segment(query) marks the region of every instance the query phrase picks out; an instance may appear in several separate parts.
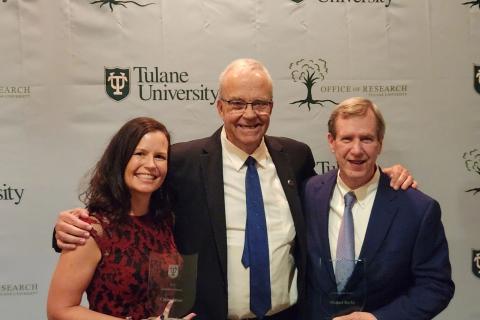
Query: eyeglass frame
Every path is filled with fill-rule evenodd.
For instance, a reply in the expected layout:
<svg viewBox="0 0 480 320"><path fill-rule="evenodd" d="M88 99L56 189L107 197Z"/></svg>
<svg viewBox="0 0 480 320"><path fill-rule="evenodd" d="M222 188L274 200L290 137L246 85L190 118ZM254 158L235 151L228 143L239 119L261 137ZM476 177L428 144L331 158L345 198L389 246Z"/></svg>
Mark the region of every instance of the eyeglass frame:
<svg viewBox="0 0 480 320"><path fill-rule="evenodd" d="M234 109L229 110L232 112L237 113L244 113L249 105L251 106L252 110L253 111L258 114L269 114L273 105L273 101L256 100L251 102L247 102L240 99L233 99L229 100L222 98L220 98L221 101L226 103L232 107L233 105ZM265 110L259 110L257 109L259 105L263 105L266 106ZM240 107L240 102L242 105L241 109ZM237 101L237 104L233 103Z"/></svg>

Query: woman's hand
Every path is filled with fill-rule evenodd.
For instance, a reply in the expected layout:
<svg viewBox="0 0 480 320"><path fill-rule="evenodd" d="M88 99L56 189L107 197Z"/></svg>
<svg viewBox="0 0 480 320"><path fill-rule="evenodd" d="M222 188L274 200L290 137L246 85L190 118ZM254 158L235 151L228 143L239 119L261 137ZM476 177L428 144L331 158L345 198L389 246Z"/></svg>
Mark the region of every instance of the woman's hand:
<svg viewBox="0 0 480 320"><path fill-rule="evenodd" d="M177 318L170 318L169 315L170 312L174 302L174 299L171 299L167 304L162 315L158 317L154 318L149 318L147 319L164 320L182 320ZM195 313L191 313L182 318L183 320L189 320L193 319L196 315Z"/></svg>

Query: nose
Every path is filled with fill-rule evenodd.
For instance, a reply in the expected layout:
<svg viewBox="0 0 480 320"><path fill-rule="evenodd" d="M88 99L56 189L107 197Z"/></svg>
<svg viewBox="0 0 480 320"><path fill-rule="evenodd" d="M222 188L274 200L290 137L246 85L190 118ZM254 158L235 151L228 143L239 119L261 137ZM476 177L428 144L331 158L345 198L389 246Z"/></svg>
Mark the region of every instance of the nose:
<svg viewBox="0 0 480 320"><path fill-rule="evenodd" d="M156 164L153 156L147 156L149 157L145 157L144 162L145 163L143 163L145 167L154 170L152 169L156 169Z"/></svg>
<svg viewBox="0 0 480 320"><path fill-rule="evenodd" d="M352 144L351 151L352 154L358 155L363 153L363 148L360 140L354 140Z"/></svg>
<svg viewBox="0 0 480 320"><path fill-rule="evenodd" d="M253 107L251 103L248 103L243 114L243 117L248 118L256 118L257 116L256 112L253 109Z"/></svg>

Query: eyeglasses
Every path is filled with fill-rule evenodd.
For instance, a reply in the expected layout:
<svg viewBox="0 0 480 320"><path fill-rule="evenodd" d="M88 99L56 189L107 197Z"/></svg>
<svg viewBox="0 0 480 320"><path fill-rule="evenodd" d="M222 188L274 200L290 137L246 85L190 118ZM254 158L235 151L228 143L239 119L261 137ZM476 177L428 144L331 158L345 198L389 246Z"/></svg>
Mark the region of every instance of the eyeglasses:
<svg viewBox="0 0 480 320"><path fill-rule="evenodd" d="M219 99L226 103L230 106L230 112L238 114L243 114L248 106L249 105L251 105L253 111L258 114L266 114L270 113L271 108L273 104L273 101L256 100L252 102L246 102L242 100L228 100L221 98Z"/></svg>

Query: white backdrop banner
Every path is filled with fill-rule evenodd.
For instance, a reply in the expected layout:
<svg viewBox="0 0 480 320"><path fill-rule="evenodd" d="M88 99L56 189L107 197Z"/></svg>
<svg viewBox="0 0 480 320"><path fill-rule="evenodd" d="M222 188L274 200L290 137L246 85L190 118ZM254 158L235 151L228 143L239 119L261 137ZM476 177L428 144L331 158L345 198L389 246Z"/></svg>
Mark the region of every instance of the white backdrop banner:
<svg viewBox="0 0 480 320"><path fill-rule="evenodd" d="M314 153L319 174L335 167L335 162L326 145L326 120L335 104L350 96L364 96L371 99L381 108L388 124L381 165L403 164L412 171L422 190L441 202L457 290L454 299L438 319L480 320L478 298L480 283L480 1L452 0L175 0L138 0L134 1L92 0L1 0L0 5L0 151L0 317L7 319L45 319L46 298L51 274L58 257L50 247L52 228L59 211L81 205L78 198L80 180L99 157L110 137L126 120L139 116L155 117L167 125L175 143L209 135L222 124L215 109L219 73L232 59L251 56L265 63L274 79L274 107L269 134L289 137L309 143Z"/></svg>

